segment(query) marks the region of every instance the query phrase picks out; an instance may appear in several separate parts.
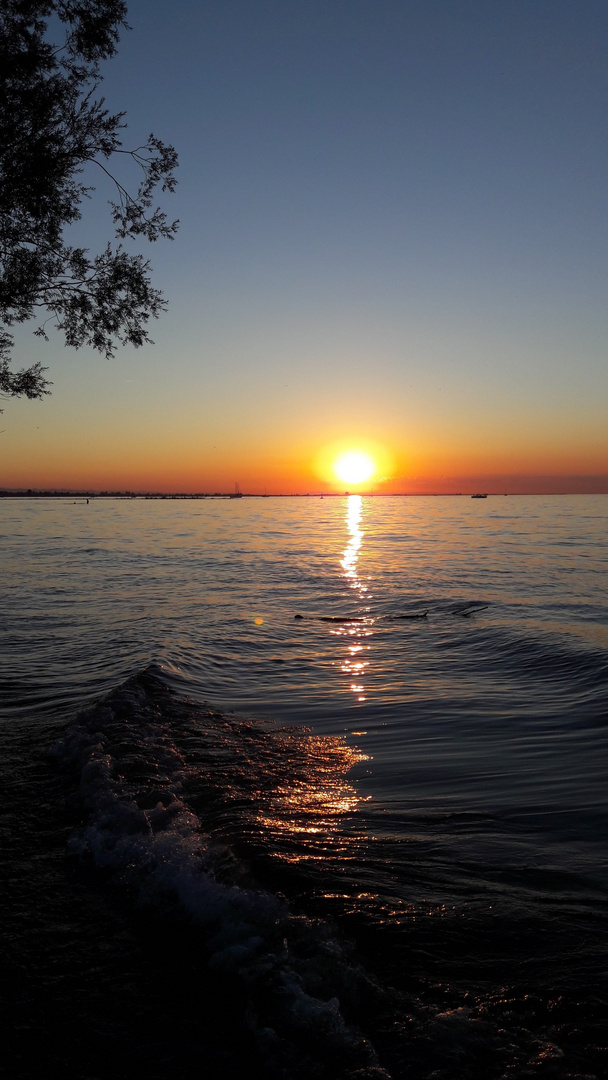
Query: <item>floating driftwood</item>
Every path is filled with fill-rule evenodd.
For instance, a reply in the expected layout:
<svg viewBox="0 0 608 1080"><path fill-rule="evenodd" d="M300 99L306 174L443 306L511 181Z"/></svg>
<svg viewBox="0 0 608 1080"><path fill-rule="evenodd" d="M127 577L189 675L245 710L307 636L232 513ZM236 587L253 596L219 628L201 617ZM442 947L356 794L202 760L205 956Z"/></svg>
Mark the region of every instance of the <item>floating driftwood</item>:
<svg viewBox="0 0 608 1080"><path fill-rule="evenodd" d="M425 618L428 613L428 609L424 611L419 613L409 613L394 615L381 616L381 618L392 621L397 620L401 620L418 619Z"/></svg>
<svg viewBox="0 0 608 1080"><path fill-rule="evenodd" d="M452 610L451 614L467 617L478 611L488 608L489 604L480 604L476 602L471 603Z"/></svg>
<svg viewBox="0 0 608 1080"><path fill-rule="evenodd" d="M363 623L371 620L375 622L382 621L395 621L425 619L429 613L427 608L423 612L407 613L392 615L388 614L373 616L332 616L295 614L293 619L302 620L319 621L342 624L347 623ZM488 604L472 602L451 610L448 614L464 617L468 617L476 612L489 608Z"/></svg>
<svg viewBox="0 0 608 1080"><path fill-rule="evenodd" d="M293 619L302 620L306 619L311 620L338 623L366 622L370 619L377 621L384 620L389 621L409 619L419 619L427 617L428 609L423 612L394 615L366 616L362 617L358 616L320 616L296 614Z"/></svg>
<svg viewBox="0 0 608 1080"><path fill-rule="evenodd" d="M353 622L365 622L368 617L352 616L328 616L308 615L296 614L293 619L301 620L305 619L309 620L330 622L334 623Z"/></svg>

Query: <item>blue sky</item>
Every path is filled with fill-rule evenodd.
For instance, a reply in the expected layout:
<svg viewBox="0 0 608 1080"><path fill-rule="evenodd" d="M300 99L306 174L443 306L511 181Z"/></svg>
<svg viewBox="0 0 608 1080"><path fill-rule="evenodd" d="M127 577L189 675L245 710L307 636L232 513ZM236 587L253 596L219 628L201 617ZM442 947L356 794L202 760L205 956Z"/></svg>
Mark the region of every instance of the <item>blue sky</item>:
<svg viewBox="0 0 608 1080"><path fill-rule="evenodd" d="M88 352L74 354L21 337L31 357L50 362L55 394L43 404L10 404L11 461L28 462L31 478L54 446L59 478L65 437L94 476L101 475L105 446L148 486L161 462L175 461L175 484L223 485L240 468L241 486L254 486L262 475L309 489L308 468L323 441L385 440L394 453L392 484L400 489L471 475L607 474L607 192L608 5L593 2L382 0L216 0L198 3L133 0L118 55L106 68L104 91L109 107L128 110L126 144L152 130L180 151L179 189L167 208L183 222L176 241L150 248L157 283L166 293L171 310L153 329L156 348L123 352L110 365ZM85 229L92 243L104 243L108 227L102 186Z"/></svg>

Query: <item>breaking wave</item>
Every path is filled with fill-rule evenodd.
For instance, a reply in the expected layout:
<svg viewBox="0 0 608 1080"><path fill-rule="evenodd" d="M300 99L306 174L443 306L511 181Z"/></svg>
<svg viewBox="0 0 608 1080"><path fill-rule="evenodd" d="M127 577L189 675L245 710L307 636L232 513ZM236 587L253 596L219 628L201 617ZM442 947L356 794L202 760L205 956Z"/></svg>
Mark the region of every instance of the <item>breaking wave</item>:
<svg viewBox="0 0 608 1080"><path fill-rule="evenodd" d="M327 924L292 910L284 896L277 896L255 882L255 875L230 842L231 833L249 834L250 849L262 843L264 829L275 833L276 849L296 851L306 833L331 839L345 808L356 801L356 793L343 777L358 756L336 737L312 738L291 729L274 730L175 699L151 669L129 680L95 706L81 713L54 753L65 769L77 771L85 823L70 839L70 852L110 873L138 906L192 923L203 932L202 945L209 970L235 981L247 997L243 1020L254 1037L263 1070L270 1076L385 1076L372 1045L351 1018L378 990L361 968L350 960ZM315 857L315 843L306 854Z"/></svg>

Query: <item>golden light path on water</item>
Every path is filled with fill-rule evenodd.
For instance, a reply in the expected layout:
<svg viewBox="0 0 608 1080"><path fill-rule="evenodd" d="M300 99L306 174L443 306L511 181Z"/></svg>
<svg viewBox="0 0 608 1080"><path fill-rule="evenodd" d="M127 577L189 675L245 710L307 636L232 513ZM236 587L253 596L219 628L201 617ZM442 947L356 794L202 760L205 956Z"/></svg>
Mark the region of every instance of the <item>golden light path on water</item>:
<svg viewBox="0 0 608 1080"><path fill-rule="evenodd" d="M270 830L281 843L275 856L286 862L328 863L339 857L343 861L355 858L361 838L351 829L345 830L345 820L355 814L362 801L366 801L372 796L362 797L357 787L346 778L353 766L371 759L359 750L349 746L343 737L309 736L306 742L306 762L294 771L297 778L288 785L280 784L258 805L258 822L266 830ZM369 662L365 655L370 646L366 639L373 634L371 618L355 622L345 619L344 623L333 626L329 633L338 638L345 638L346 654L339 662L341 671L351 680L350 689L360 703L366 700L364 678ZM346 525L348 540L339 564L344 579L359 601L365 602L370 597L368 580L362 578L359 568L359 555L363 539L362 521L363 501L361 495L350 495L347 502ZM283 735L287 755L293 750L291 735ZM365 731L353 731L352 735L365 735Z"/></svg>
<svg viewBox="0 0 608 1080"><path fill-rule="evenodd" d="M330 631L335 637L348 637L347 654L341 664L341 671L352 678L350 688L360 702L366 701L364 677L370 663L365 655L371 647L365 640L372 636L372 619L363 622L349 623L346 619L343 627L335 628ZM361 495L350 495L347 504L346 524L349 539L340 564L349 587L361 602L370 598L369 587L366 580L361 577L359 569L359 555L363 540L362 518L363 502ZM369 605L364 610L369 613Z"/></svg>
<svg viewBox="0 0 608 1080"><path fill-rule="evenodd" d="M303 741L298 734L283 733L285 757L293 756L295 777L287 784L281 781L268 793L259 792L257 819L265 834L273 834L275 846L273 857L292 863L310 862L321 863L349 860L355 857L360 838L357 834L345 829L345 819L355 814L361 802L371 798L362 796L346 777L353 766L369 758L348 744L343 737L327 736L310 736Z"/></svg>

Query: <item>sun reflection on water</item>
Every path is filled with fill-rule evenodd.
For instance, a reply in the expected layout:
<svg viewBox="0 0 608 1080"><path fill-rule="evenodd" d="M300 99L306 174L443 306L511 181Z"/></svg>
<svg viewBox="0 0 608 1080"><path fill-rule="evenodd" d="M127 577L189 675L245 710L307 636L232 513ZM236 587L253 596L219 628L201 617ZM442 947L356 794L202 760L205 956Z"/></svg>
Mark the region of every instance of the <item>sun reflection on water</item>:
<svg viewBox="0 0 608 1080"><path fill-rule="evenodd" d="M309 736L306 741L306 763L288 783L279 781L274 790L261 801L257 813L258 824L267 832L273 834L276 846L272 856L291 863L312 862L335 862L337 855L342 861L355 858L360 837L345 827L346 820L354 815L362 801L366 801L346 776L353 766L368 759L366 755L348 745L344 739L328 736Z"/></svg>
<svg viewBox="0 0 608 1080"><path fill-rule="evenodd" d="M372 620L370 616L362 621L350 622L346 618L343 626L330 632L336 636L350 639L346 648L346 654L340 665L340 671L351 679L350 690L356 697L357 701L362 703L367 700L365 685L363 679L370 663L364 654L371 648L365 639L372 637ZM360 576L359 559L364 534L362 526L363 500L360 495L350 495L347 504L346 524L349 538L340 563L348 586L356 595L359 600L364 602L372 598L367 581ZM364 610L367 616L370 609L367 605Z"/></svg>
<svg viewBox="0 0 608 1080"><path fill-rule="evenodd" d="M352 495L348 497L346 523L349 535L349 539L341 562L344 572L344 576L348 581L349 585L362 597L367 593L368 587L359 577L358 565L359 553L363 538L363 531L361 527L362 511L362 497L358 495Z"/></svg>

